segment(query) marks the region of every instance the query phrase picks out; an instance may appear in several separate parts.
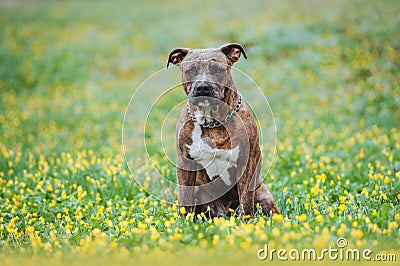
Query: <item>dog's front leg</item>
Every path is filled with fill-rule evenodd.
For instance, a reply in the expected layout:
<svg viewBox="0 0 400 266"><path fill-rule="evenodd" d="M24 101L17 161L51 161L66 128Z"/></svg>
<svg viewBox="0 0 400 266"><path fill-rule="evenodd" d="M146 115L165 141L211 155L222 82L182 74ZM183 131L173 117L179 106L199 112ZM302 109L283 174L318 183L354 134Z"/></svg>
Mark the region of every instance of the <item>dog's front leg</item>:
<svg viewBox="0 0 400 266"><path fill-rule="evenodd" d="M178 201L179 207L184 207L187 213L188 212L192 212L195 204L194 193L196 178L196 172L194 171L182 170L184 169L177 168L177 173L179 186L178 193Z"/></svg>
<svg viewBox="0 0 400 266"><path fill-rule="evenodd" d="M238 189L239 203L239 210L238 212L240 216L243 215L248 215L252 216L254 213L254 200L255 192L253 191L249 191L248 189L248 185L245 179L247 179L242 177L237 184Z"/></svg>
<svg viewBox="0 0 400 266"><path fill-rule="evenodd" d="M255 211L255 189L257 178L260 173L260 166L261 154L259 149L257 147L250 152L250 157L255 159L253 161L249 160L241 160L248 162L244 165L238 164L238 173L242 175L237 182L239 205L239 215L248 215L252 216Z"/></svg>
<svg viewBox="0 0 400 266"><path fill-rule="evenodd" d="M251 215L251 217L254 213L254 203L255 191L250 189L251 182L252 178L252 173L255 170L251 171L251 167L247 164L245 169L237 172L242 174L240 178L237 183L238 194L239 204L239 215Z"/></svg>

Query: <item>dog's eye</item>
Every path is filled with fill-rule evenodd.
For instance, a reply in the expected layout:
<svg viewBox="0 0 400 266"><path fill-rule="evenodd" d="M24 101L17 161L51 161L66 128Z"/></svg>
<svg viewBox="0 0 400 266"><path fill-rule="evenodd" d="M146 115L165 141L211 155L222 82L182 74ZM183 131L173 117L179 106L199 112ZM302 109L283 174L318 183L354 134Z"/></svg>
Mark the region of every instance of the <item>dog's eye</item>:
<svg viewBox="0 0 400 266"><path fill-rule="evenodd" d="M192 69L187 70L187 74L192 75L194 75L196 73L196 69L194 68L190 68Z"/></svg>
<svg viewBox="0 0 400 266"><path fill-rule="evenodd" d="M224 72L224 69L220 68L216 68L215 71L215 73L220 74Z"/></svg>

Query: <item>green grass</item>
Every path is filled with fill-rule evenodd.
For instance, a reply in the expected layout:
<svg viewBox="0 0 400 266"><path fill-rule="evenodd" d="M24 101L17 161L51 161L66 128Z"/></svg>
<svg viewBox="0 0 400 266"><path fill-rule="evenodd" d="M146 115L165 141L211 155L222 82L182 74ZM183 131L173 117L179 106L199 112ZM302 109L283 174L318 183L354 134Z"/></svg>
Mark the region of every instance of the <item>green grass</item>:
<svg viewBox="0 0 400 266"><path fill-rule="evenodd" d="M138 1L113 3L104 1L66 2L39 1L34 3L7 2L0 5L0 256L6 264L15 265L25 262L79 264L91 261L100 264L119 263L178 264L259 264L255 253L266 244L273 248L326 248L340 237L347 238L350 247L396 254L399 261L400 230L400 112L400 56L400 5L395 1L267 2L235 3L231 1L196 3ZM233 218L210 220L207 215L196 221L189 215L179 216L177 207L153 198L136 183L134 177L144 180L154 177L154 166L170 180L175 180L175 170L162 155L159 136L163 119L176 102L184 98L184 92L178 90L161 101L150 114L146 138L152 165L136 146L143 140L134 138L130 142L134 157L129 158L131 174L123 157L121 133L125 109L133 92L148 76L165 67L169 52L176 47L200 48L220 45L226 42L238 42L245 46L249 58L234 65L255 80L267 97L273 111L277 128L276 157L266 180L283 214L272 218L258 214L248 222ZM167 137L172 140L175 133L169 128ZM167 149L173 150L173 143L169 141ZM258 99L247 99L250 104Z"/></svg>

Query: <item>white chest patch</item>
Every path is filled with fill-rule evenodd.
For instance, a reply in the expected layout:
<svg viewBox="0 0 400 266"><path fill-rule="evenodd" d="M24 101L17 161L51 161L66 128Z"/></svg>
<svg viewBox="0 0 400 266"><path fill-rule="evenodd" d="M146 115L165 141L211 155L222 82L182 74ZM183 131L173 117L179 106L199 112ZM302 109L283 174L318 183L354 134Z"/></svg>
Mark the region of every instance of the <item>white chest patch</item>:
<svg viewBox="0 0 400 266"><path fill-rule="evenodd" d="M232 167L237 167L237 162L239 154L239 146L236 146L235 148L228 150L213 148L201 138L202 131L199 124L196 123L192 132L192 144L187 146L189 149L189 153L191 157L204 167L210 179L212 180L219 175L226 185L231 185L231 182L228 170Z"/></svg>

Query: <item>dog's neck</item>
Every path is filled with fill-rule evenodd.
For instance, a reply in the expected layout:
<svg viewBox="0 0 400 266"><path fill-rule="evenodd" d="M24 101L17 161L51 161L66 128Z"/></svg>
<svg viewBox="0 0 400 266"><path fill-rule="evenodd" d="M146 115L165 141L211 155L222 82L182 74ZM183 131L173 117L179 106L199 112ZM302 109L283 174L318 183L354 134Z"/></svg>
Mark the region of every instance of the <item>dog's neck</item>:
<svg viewBox="0 0 400 266"><path fill-rule="evenodd" d="M189 117L194 116L196 123L203 126L213 124L220 122L225 120L228 115L232 113L232 112L238 105L241 106L241 98L237 92L236 88L233 89L226 89L230 91L225 95L223 103L215 105L201 106L194 105L189 103Z"/></svg>
<svg viewBox="0 0 400 266"><path fill-rule="evenodd" d="M236 88L233 83L230 86L225 88L224 97L223 101L228 105L234 108L238 100L238 93Z"/></svg>
<svg viewBox="0 0 400 266"><path fill-rule="evenodd" d="M213 106L204 106L202 107L196 106L194 107L194 111L193 113L196 119L196 122L200 125L205 125L209 124L214 123L219 120L220 121L218 109L219 106L211 107Z"/></svg>

